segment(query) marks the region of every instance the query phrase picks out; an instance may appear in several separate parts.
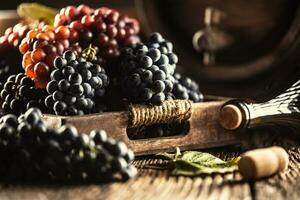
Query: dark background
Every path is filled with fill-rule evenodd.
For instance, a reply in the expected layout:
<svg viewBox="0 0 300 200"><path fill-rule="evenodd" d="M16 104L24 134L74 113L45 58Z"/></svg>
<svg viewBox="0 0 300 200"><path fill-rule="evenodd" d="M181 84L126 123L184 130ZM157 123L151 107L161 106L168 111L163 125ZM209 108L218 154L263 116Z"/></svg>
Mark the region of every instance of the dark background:
<svg viewBox="0 0 300 200"><path fill-rule="evenodd" d="M118 8L123 7L128 7L126 8L133 6L133 0L121 0L123 1L117 0L113 0L107 1L109 0L104 1L98 0L83 0L79 1L65 0L44 0L34 1L26 0L28 1L14 0L1 0L0 10L1 9L15 9L20 3L29 2L37 2L50 6L58 8L64 7L68 5L75 5L86 4L92 6L92 7L107 6Z"/></svg>

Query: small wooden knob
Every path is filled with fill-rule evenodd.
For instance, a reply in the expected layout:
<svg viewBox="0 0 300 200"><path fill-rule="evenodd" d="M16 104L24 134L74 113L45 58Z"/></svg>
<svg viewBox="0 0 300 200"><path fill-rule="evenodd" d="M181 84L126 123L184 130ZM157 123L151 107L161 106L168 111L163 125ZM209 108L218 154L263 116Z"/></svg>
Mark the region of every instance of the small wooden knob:
<svg viewBox="0 0 300 200"><path fill-rule="evenodd" d="M280 147L269 147L271 148L266 148L253 150L247 152L242 155L238 165L241 175L246 179L256 179L270 176L276 173L281 172L282 172L287 169L288 163L288 155L286 151L282 148Z"/></svg>
<svg viewBox="0 0 300 200"><path fill-rule="evenodd" d="M228 130L233 130L238 129L242 122L242 113L240 109L237 106L230 104L229 105L225 105L225 106L221 108L219 119L219 121L222 127Z"/></svg>

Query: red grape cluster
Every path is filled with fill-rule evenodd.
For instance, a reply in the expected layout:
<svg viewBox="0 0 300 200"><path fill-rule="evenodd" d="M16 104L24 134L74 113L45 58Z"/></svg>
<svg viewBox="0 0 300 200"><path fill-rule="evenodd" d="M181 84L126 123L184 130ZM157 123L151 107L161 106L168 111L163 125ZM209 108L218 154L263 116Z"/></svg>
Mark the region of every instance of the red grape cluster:
<svg viewBox="0 0 300 200"><path fill-rule="evenodd" d="M85 5L81 5L77 7L71 6L61 9L58 15L56 15L54 25L57 26L65 25L69 25L71 29L72 29L78 32L74 35L79 38L80 45L84 48L91 44L94 46L98 47L98 56L100 60L99 64L104 64L108 61L112 60L120 54L120 48L122 47L131 45L139 42L139 38L137 35L140 29L139 24L137 20L121 14L116 10L103 7L97 9L93 9Z"/></svg>
<svg viewBox="0 0 300 200"><path fill-rule="evenodd" d="M34 80L36 88L45 88L49 80L50 73L54 69L53 62L56 57L62 55L65 50L71 50L75 52L80 52L82 48L78 45L76 36L74 38L74 32L69 27L63 26L53 27L49 25L45 25L40 29L34 29L29 31L26 36L22 41L19 47L20 52L23 54L23 58L22 65L25 70L26 75Z"/></svg>
<svg viewBox="0 0 300 200"><path fill-rule="evenodd" d="M14 48L18 48L18 47L22 40L30 30L30 28L29 26L22 23L18 23L13 27L7 28L3 36L0 37L0 46L3 51L6 51L8 47L9 48L13 47Z"/></svg>
<svg viewBox="0 0 300 200"><path fill-rule="evenodd" d="M13 74L17 74L21 72L22 72L21 64L20 60L22 55L18 52L18 47L22 40L30 29L29 26L22 23L18 23L13 27L8 28L5 32L0 38L0 83L4 83L9 76Z"/></svg>

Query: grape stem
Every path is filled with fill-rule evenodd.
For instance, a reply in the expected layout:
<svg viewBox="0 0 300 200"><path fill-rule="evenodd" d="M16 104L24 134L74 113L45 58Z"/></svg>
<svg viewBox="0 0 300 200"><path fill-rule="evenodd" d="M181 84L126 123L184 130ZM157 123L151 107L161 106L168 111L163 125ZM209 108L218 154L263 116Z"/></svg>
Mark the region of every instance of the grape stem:
<svg viewBox="0 0 300 200"><path fill-rule="evenodd" d="M91 61L95 59L96 55L96 50L97 49L93 48L92 44L90 44L89 47L88 47L81 52L83 53L80 55L88 61Z"/></svg>

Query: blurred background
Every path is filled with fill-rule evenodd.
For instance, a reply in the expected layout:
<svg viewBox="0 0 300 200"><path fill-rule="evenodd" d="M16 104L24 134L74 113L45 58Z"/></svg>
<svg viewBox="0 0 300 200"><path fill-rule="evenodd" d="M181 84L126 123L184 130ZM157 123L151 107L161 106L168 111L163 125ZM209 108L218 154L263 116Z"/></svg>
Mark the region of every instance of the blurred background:
<svg viewBox="0 0 300 200"><path fill-rule="evenodd" d="M74 1L70 0L59 1L45 0L32 1L28 0L24 1L25 0L10 0L5 3L5 5L1 5L1 9L15 9L17 5L21 4L19 3L30 2L37 2L50 6L58 8L64 7L68 5L75 5L86 4L92 6L90 7L108 6L118 8L124 8L128 7L129 8L133 6L134 2L134 0L78 0Z"/></svg>
<svg viewBox="0 0 300 200"><path fill-rule="evenodd" d="M152 31L159 31L168 39L174 43L176 53L178 54L180 63L179 70L198 81L202 91L207 94L238 97L254 97L262 100L275 95L299 78L300 30L300 14L299 1L273 0L254 0L250 1L238 0L204 0L200 1L196 0L117 0L104 1L98 0L87 0L83 1L75 1L75 5L83 3L93 7L105 6L118 9L132 17L137 17L141 22L143 39ZM0 6L1 13L0 32L7 26L17 20L14 9L23 1L9 0ZM41 0L25 2L38 2L58 9L74 3L70 0L59 1Z"/></svg>

